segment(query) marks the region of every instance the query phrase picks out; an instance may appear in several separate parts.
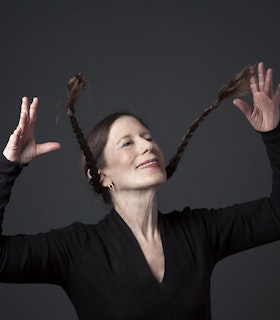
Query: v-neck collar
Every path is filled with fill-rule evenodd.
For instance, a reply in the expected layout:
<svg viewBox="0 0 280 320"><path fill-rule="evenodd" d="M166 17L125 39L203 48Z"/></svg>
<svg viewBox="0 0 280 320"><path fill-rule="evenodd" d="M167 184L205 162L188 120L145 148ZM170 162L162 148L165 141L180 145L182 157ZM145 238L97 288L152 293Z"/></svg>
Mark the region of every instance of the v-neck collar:
<svg viewBox="0 0 280 320"><path fill-rule="evenodd" d="M158 226L160 234L163 249L164 259L164 272L162 280L160 281L155 277L150 267L149 263L148 263L139 243L133 232L129 226L113 207L113 209L111 213L117 225L128 235L132 242L134 242L135 246L136 249L141 257L141 260L143 265L148 272L148 273L154 282L155 281L157 285L162 286L166 282L167 268L167 258L165 240L164 232L163 228L162 215L159 211L158 214Z"/></svg>

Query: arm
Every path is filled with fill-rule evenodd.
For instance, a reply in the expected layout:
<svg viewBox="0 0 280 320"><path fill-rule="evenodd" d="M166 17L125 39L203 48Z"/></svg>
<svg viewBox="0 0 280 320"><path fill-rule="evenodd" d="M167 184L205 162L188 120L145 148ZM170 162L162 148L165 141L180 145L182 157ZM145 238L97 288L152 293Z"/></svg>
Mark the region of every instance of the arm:
<svg viewBox="0 0 280 320"><path fill-rule="evenodd" d="M57 231L52 231L48 233L29 236L25 235L7 236L0 235L0 281L5 282L58 282L63 271L66 273L66 269L70 267L70 261L74 259L71 253L79 247L75 243L80 243L79 228L73 226ZM37 115L38 99L34 98L30 106L26 97L22 101L20 120L17 127L8 142L0 159L0 222L2 223L5 208L10 198L12 188L16 179L20 173L24 164L29 162L39 155L59 148L59 143L54 143L36 144L34 134L34 128Z"/></svg>
<svg viewBox="0 0 280 320"><path fill-rule="evenodd" d="M273 94L272 75L272 68L265 71L263 63L258 63L258 75L251 78L251 89L253 96L253 105L252 107L245 102L239 99L235 99L234 103L244 114L255 130L259 131L265 144L273 174L272 189L270 197L230 207L224 209L212 210L206 219L206 225L208 237L211 247L215 249L216 258L220 259L230 254L266 243L280 239L280 134L279 113L280 91L280 84Z"/></svg>
<svg viewBox="0 0 280 320"><path fill-rule="evenodd" d="M5 208L9 200L12 187L23 166L39 155L56 150L60 148L60 144L55 142L49 142L41 144L35 144L34 128L36 123L38 107L38 98L34 98L30 106L27 98L23 97L22 101L20 117L17 127L11 135L7 144L3 152L2 158L0 158L0 222L2 225L3 216Z"/></svg>
<svg viewBox="0 0 280 320"><path fill-rule="evenodd" d="M265 197L257 200L235 205L225 208L209 210L199 210L195 211L198 215L199 219L203 220L206 231L208 244L214 256L215 262L229 255L264 244L278 240L280 240L280 123L275 129L261 134L263 142L264 142L272 170L272 189L269 197Z"/></svg>
<svg viewBox="0 0 280 320"><path fill-rule="evenodd" d="M87 242L87 233L82 224L75 223L68 227L48 232L35 235L25 235L5 236L0 234L0 282L23 283L34 282L55 283L63 286L69 274L79 259ZM8 160L3 156L0 159L0 222L2 223L5 207L8 203L15 180L22 170L22 165Z"/></svg>
<svg viewBox="0 0 280 320"><path fill-rule="evenodd" d="M280 239L280 133L279 116L280 84L273 95L272 86L272 69L265 72L263 63L258 64L258 77L254 76L250 79L253 98L253 105L252 107L245 102L239 99L234 99L234 104L244 113L248 120L255 130L259 131L265 144L273 173L272 193L270 197L232 206L226 208L212 209L201 209L191 210L185 207L182 217L185 221L182 225L186 228L185 232L193 242L197 252L204 252L214 265L219 260L227 256L243 250Z"/></svg>

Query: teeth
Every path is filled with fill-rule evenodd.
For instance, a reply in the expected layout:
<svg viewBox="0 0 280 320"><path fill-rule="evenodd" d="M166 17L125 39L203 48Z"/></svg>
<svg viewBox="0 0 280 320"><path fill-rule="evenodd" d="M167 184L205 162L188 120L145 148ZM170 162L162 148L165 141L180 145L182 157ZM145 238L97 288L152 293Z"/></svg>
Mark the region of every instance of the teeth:
<svg viewBox="0 0 280 320"><path fill-rule="evenodd" d="M138 168L143 168L149 166L149 165L158 164L158 161L153 161L146 163L142 165L139 165Z"/></svg>

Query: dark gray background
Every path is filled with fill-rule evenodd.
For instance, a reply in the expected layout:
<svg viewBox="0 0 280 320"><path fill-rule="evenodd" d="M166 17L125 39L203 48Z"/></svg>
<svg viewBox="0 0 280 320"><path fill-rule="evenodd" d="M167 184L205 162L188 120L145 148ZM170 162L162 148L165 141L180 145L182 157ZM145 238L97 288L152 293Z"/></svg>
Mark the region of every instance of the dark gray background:
<svg viewBox="0 0 280 320"><path fill-rule="evenodd" d="M97 222L109 209L87 189L82 178L80 167L80 152L66 117L59 108L66 92L65 84L72 74L82 72L92 84L83 98L77 115L85 133L100 119L111 111L129 109L141 114L148 123L165 154L166 161L172 156L179 140L189 125L209 103L215 100L218 88L243 67L261 60L274 68L275 84L280 81L279 40L279 1L268 0L261 2L245 0L229 1L220 0L204 1L108 1L75 1L69 0L53 1L11 0L1 4L0 19L1 29L1 146L5 143L17 122L21 97L25 95L31 98L36 94L40 99L40 113L36 132L39 141L56 140L63 144L60 151L37 159L26 168L17 182L4 221L4 234L34 233L64 226L74 221ZM160 210L167 211L188 205L192 207L217 207L254 199L269 194L271 181L269 165L260 138L230 101L226 101L219 109L214 111L198 130L189 146L177 172L159 194ZM212 283L212 312L214 320L279 319L280 309L280 246L277 242L227 258L219 263L214 271ZM78 319L71 304L61 288L48 285L28 285L0 284L0 319Z"/></svg>

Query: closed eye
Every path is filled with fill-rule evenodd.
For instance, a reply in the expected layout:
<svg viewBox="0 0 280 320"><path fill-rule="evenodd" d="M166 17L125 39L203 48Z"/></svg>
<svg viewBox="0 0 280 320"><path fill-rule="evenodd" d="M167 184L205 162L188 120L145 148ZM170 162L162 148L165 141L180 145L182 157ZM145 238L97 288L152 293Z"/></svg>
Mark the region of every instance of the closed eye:
<svg viewBox="0 0 280 320"><path fill-rule="evenodd" d="M153 139L152 135L148 132L147 133L142 135L143 138L148 141L153 141Z"/></svg>
<svg viewBox="0 0 280 320"><path fill-rule="evenodd" d="M132 143L132 141L127 141L123 143L122 146L122 147L126 147L131 145Z"/></svg>

